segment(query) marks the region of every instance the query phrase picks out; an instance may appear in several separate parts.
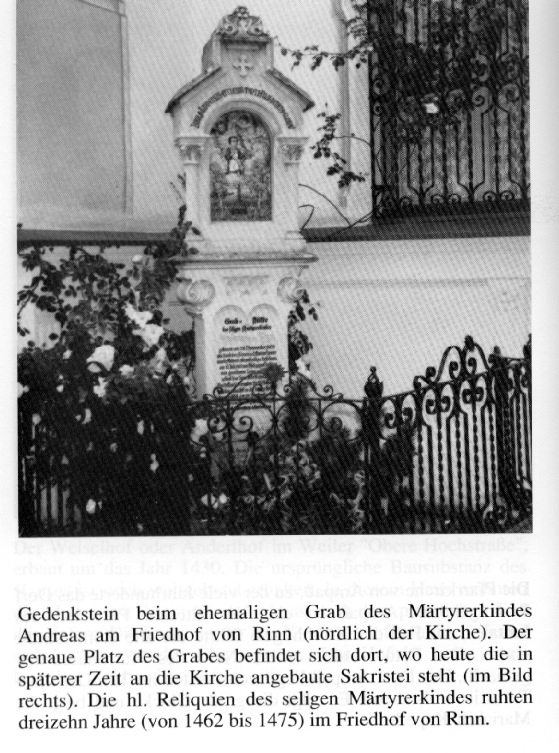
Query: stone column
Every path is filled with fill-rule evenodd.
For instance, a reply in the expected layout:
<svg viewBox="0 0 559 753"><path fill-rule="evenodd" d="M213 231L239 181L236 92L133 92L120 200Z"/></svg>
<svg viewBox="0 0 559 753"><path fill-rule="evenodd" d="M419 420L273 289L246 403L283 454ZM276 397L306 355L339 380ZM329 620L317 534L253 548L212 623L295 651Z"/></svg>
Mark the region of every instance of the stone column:
<svg viewBox="0 0 559 753"><path fill-rule="evenodd" d="M286 215L292 217L298 217L299 191L299 165L308 137L284 136L279 136L277 140L278 142L279 160L283 162L284 168L283 180L284 184L282 194L284 209ZM296 231L288 231L288 238L301 235Z"/></svg>
<svg viewBox="0 0 559 753"><path fill-rule="evenodd" d="M175 144L179 150L183 165L185 181L185 200L189 220L192 221L194 227L198 227L200 223L199 208L200 176L201 166L205 148L210 137L197 135L199 136L180 137L175 140Z"/></svg>
<svg viewBox="0 0 559 753"><path fill-rule="evenodd" d="M179 302L184 304L186 310L194 318L196 367L195 372L197 391L200 396L208 391L206 385L210 384L209 379L206 355L206 342L211 333L211 317L204 315L204 311L215 298L215 288L212 282L198 275L189 276L188 271L182 270L178 276L180 281L176 292Z"/></svg>

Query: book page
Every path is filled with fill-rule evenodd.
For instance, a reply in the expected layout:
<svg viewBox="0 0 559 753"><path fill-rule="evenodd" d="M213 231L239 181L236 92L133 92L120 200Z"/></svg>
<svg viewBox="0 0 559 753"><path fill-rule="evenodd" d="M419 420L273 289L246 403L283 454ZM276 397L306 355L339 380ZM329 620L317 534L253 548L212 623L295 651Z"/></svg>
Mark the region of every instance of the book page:
<svg viewBox="0 0 559 753"><path fill-rule="evenodd" d="M207 475L200 474L196 521L185 536L185 518L173 512L164 529L144 535L149 516L133 520L133 536L124 509L113 514L107 529L88 535L99 500L82 510L81 529L53 535L35 530L22 536L18 510L18 469L14 312L16 306L15 3L6 2L3 40L2 187L1 217L6 270L2 276L3 340L9 366L1 372L4 445L2 456L3 503L0 509L2 588L0 711L6 750L98 751L128 745L145 752L159 746L280 750L288 746L295 750L385 747L425 751L556 750L558 735L559 670L557 584L559 515L557 505L557 350L559 204L555 190L558 159L554 122L559 114L556 31L559 13L552 0L530 2L530 34L532 215L531 226L533 369L533 517L521 518L516 529L463 533L443 528L434 495L459 484L469 461L453 455L456 439L463 453L475 442L465 421L447 425L430 471L412 470L410 485L431 502L419 524L375 530L379 518L365 516L360 529L287 528L262 526L248 536L226 516L228 487L212 485L228 431L201 413L192 419L191 442L204 449ZM235 376L244 364L242 347L263 348L258 329L274 328L274 359L284 351L282 321L294 285L265 272L282 294L270 303L261 281L248 284L246 264L242 275L214 295L238 295L233 306L212 309L212 339L235 349ZM237 152L230 171L219 176L224 192L213 195L212 212L231 218L243 208L243 222L259 201L246 199L248 148ZM472 450L472 484L462 502L491 491L492 434L490 418L480 440L487 452ZM263 398L253 391L253 373L242 410L256 432L263 423ZM314 472L311 442L297 450L294 466ZM226 366L214 348L214 382L209 364L203 375L212 391ZM244 464L252 440L241 424L242 442L228 451ZM271 463L258 494L277 493L278 475ZM167 500L191 497L177 485L178 476L164 479ZM437 425L415 443L416 459L437 434ZM192 277L182 275L184 298L192 303ZM258 2L248 11L267 17L270 3ZM118 499L125 508L128 493L123 471ZM293 151L272 169L292 170ZM319 289L325 278L310 265L309 277ZM239 59L239 75L251 75L250 60ZM288 132L286 117L269 101L268 105ZM37 491L35 498L44 509L54 502ZM367 413L359 402L357 437ZM314 326L330 326L327 309ZM437 247L426 239L416 241L423 251ZM338 264L350 278L361 269ZM526 315L511 302L510 318ZM266 193L266 218L276 195ZM354 405L339 420L351 422ZM520 439L514 452L529 451ZM333 353L331 370L342 369ZM210 288L197 288L202 300ZM483 251L486 238L474 239ZM519 403L514 416L528 410Z"/></svg>

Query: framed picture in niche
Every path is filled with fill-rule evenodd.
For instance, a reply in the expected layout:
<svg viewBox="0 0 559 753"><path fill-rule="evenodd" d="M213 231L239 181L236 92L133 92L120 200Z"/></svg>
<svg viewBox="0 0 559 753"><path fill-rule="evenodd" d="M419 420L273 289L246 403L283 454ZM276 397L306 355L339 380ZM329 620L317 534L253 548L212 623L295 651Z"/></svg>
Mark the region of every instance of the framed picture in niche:
<svg viewBox="0 0 559 753"><path fill-rule="evenodd" d="M212 138L210 160L210 193L211 221L264 221L272 219L271 157L272 149L270 134L263 122L258 116L243 110L234 110L225 114L216 122L211 130Z"/></svg>

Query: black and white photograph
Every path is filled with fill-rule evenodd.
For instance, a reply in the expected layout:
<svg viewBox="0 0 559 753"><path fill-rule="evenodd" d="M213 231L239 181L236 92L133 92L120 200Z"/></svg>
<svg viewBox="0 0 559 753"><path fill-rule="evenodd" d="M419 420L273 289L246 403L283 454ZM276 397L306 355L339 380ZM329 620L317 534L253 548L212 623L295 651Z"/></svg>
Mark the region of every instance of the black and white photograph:
<svg viewBox="0 0 559 753"><path fill-rule="evenodd" d="M530 533L532 529L532 393L530 209L529 2L523 0L255 0L248 7L223 0L17 0L18 357L18 530L19 538Z"/></svg>

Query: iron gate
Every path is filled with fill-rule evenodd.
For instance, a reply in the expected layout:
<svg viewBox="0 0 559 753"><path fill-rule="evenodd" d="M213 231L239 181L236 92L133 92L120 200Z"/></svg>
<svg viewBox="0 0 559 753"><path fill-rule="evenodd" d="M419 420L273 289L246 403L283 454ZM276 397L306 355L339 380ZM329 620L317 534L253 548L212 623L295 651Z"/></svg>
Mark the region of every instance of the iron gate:
<svg viewBox="0 0 559 753"><path fill-rule="evenodd" d="M49 401L41 412L22 395L19 411L19 515L21 536L97 535L318 534L506 531L531 516L531 357L529 343L522 358L505 358L496 349L488 358L470 337L462 347L448 347L437 370L429 367L408 392L387 396L373 368L362 399L351 400L329 387L319 393L310 381L300 377L287 384L264 381L249 398L217 392L195 403L182 396L161 404L107 404L96 398L77 416L62 407Z"/></svg>

